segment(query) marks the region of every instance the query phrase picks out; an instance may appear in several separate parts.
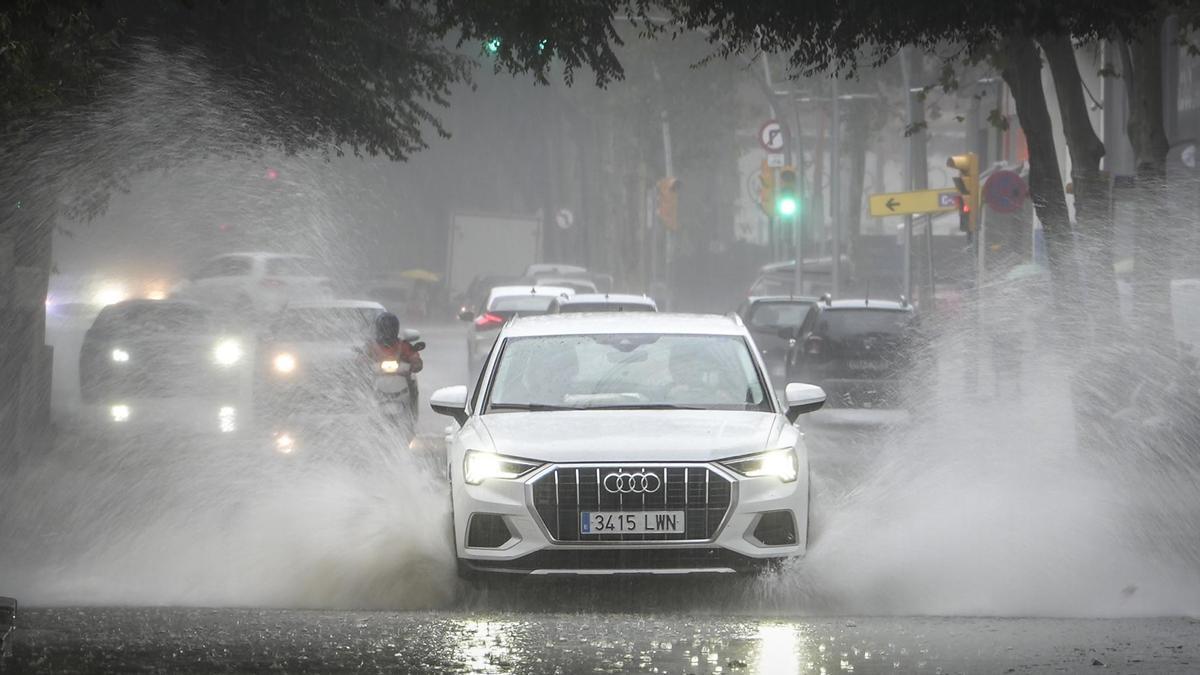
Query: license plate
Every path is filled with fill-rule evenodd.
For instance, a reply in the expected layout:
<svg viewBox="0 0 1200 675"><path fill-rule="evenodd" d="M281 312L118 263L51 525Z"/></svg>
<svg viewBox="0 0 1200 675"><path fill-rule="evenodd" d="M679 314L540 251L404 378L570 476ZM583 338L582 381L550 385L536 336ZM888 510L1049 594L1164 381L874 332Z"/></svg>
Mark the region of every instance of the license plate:
<svg viewBox="0 0 1200 675"><path fill-rule="evenodd" d="M584 535L617 534L621 533L634 534L675 534L684 533L684 511L676 511L611 512L581 512L580 532Z"/></svg>
<svg viewBox="0 0 1200 675"><path fill-rule="evenodd" d="M847 363L847 367L852 370L880 370L885 366L881 362L869 360L849 360Z"/></svg>

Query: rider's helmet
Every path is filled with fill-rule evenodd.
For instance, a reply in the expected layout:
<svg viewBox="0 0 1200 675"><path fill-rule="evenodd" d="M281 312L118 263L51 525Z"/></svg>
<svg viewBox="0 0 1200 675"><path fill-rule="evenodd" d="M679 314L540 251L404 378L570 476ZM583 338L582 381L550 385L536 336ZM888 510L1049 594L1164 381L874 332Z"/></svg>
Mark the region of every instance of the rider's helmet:
<svg viewBox="0 0 1200 675"><path fill-rule="evenodd" d="M384 312L378 316L375 323L376 337L377 341L388 344L398 341L400 324L398 317L390 312Z"/></svg>

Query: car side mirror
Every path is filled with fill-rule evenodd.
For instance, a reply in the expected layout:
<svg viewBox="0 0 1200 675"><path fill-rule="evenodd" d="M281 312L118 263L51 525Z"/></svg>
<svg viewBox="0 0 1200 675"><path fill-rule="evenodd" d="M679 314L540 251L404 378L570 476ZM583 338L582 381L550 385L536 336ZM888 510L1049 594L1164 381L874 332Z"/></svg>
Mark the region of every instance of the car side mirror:
<svg viewBox="0 0 1200 675"><path fill-rule="evenodd" d="M475 316L474 312L467 309L461 309L458 314L458 319L465 322L473 320Z"/></svg>
<svg viewBox="0 0 1200 675"><path fill-rule="evenodd" d="M467 416L466 411L467 387L463 385L457 385L439 389L433 392L430 399L430 406L434 412L452 417L461 425L465 423Z"/></svg>
<svg viewBox="0 0 1200 675"><path fill-rule="evenodd" d="M800 415L816 411L824 406L826 399L826 394L820 386L802 383L788 383L785 389L785 399L787 407L786 417L794 424Z"/></svg>

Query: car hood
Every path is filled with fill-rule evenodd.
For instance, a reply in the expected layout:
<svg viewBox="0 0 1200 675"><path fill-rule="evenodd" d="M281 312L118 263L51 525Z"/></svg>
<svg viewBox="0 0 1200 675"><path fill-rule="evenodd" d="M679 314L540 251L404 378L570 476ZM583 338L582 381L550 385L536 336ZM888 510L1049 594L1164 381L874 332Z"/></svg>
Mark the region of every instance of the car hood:
<svg viewBox="0 0 1200 675"><path fill-rule="evenodd" d="M600 461L710 461L764 450L778 437L786 421L775 413L701 410L663 411L628 410L614 411L586 411L515 412L487 414L476 419L498 453L555 462Z"/></svg>

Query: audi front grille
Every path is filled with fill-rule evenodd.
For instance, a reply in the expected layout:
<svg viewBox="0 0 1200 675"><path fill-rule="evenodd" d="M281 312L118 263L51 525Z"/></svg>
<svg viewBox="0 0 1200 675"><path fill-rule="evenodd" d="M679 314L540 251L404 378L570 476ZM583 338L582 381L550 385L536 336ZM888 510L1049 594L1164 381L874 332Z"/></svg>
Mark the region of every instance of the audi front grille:
<svg viewBox="0 0 1200 675"><path fill-rule="evenodd" d="M730 508L733 498L734 482L705 465L613 466L556 467L535 478L530 485L530 494L533 507L550 537L557 542L579 543L652 541L657 542L679 541L684 542L710 541L714 539ZM581 513L593 511L639 512L644 511L681 511L684 515L684 532L676 533L580 535ZM637 478L608 478L609 474L631 476ZM643 482L642 475L652 476Z"/></svg>

